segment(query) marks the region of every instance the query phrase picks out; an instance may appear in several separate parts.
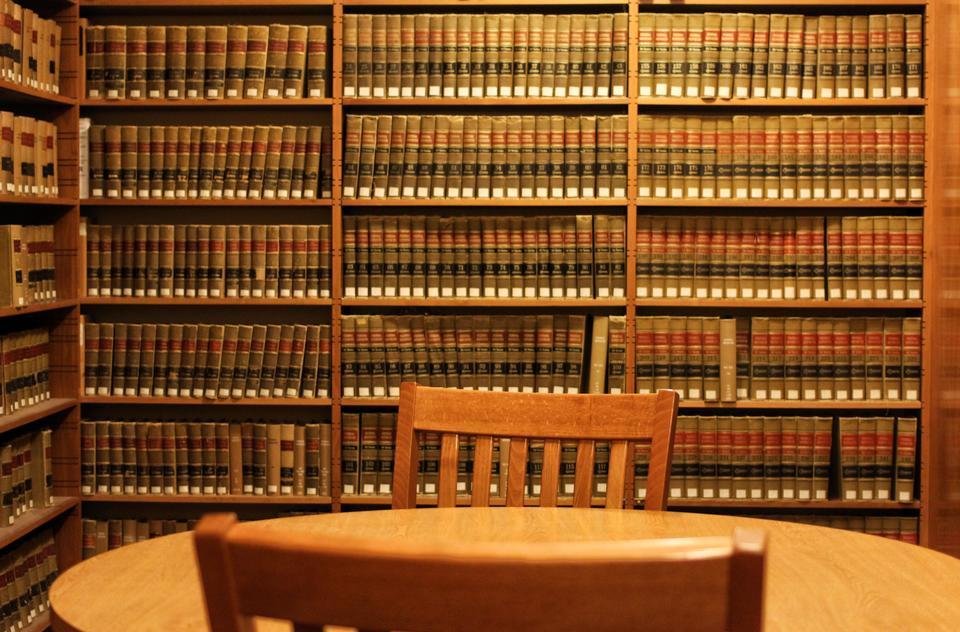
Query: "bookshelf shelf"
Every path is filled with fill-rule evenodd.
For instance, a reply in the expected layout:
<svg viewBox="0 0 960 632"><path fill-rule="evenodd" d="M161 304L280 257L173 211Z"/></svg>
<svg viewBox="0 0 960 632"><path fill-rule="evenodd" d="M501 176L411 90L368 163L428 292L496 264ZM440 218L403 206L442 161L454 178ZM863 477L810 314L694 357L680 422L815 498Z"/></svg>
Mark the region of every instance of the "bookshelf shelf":
<svg viewBox="0 0 960 632"><path fill-rule="evenodd" d="M641 207L711 207L734 208L813 208L884 209L923 209L926 203L922 201L864 200L823 200L743 199L693 199L671 198L641 198L636 200L636 206Z"/></svg>
<svg viewBox="0 0 960 632"><path fill-rule="evenodd" d="M32 314L37 314L61 310L68 309L76 305L76 301L72 299L64 299L49 302L29 304L23 307L16 308L12 307L0 308L0 319L4 319L8 318Z"/></svg>
<svg viewBox="0 0 960 632"><path fill-rule="evenodd" d="M797 509L819 511L847 510L876 511L918 511L920 502L900 503L892 501L845 501L837 500L815 501L785 500L751 500L672 498L666 503L669 509L691 508L742 509L757 509L772 510ZM393 502L390 496L371 496L351 495L341 497L340 502L344 505L388 506ZM418 496L416 504L424 506L437 506L436 496ZM557 506L572 506L572 497L561 497L557 499ZM459 506L468 506L471 501L470 496L459 496L456 501ZM495 497L489 502L493 506L505 506L505 499ZM601 497L594 497L591 505L601 507L605 505L605 499ZM525 498L524 503L528 506L535 506L539 504L539 500L535 498Z"/></svg>
<svg viewBox="0 0 960 632"><path fill-rule="evenodd" d="M52 106L70 107L76 104L76 99L63 95L40 90L27 86L15 84L5 81L0 81L0 101L6 104Z"/></svg>
<svg viewBox="0 0 960 632"><path fill-rule="evenodd" d="M276 3L269 0L84 0L82 9L118 9L131 10L151 8L176 9L231 9L243 7L266 8L273 7ZM291 7L329 7L333 5L333 0L284 0L283 5Z"/></svg>
<svg viewBox="0 0 960 632"><path fill-rule="evenodd" d="M21 632L43 632L50 629L50 610L46 610L41 613L29 624L24 627Z"/></svg>
<svg viewBox="0 0 960 632"><path fill-rule="evenodd" d="M85 297L80 300L80 306L171 306L178 307L185 306L236 307L327 307L333 305L333 300L329 298L201 298L141 297Z"/></svg>
<svg viewBox="0 0 960 632"><path fill-rule="evenodd" d="M213 399L178 397L131 397L109 396L85 396L80 398L80 404L150 405L221 406L313 407L330 407L333 401L329 398L317 398L313 399L301 398L263 398Z"/></svg>
<svg viewBox="0 0 960 632"><path fill-rule="evenodd" d="M703 409L720 410L805 410L827 411L834 410L852 410L875 411L886 410L921 410L921 403L913 401L889 401L883 400L861 401L806 401L784 400L745 400L734 402L710 402L682 400L679 406L681 410L699 410ZM399 398L352 397L340 399L341 406L360 407L395 407L399 405Z"/></svg>
<svg viewBox="0 0 960 632"><path fill-rule="evenodd" d="M80 207L87 208L122 206L155 207L255 207L271 208L276 207L307 207L332 206L334 202L330 199L296 200L271 200L211 199L207 200L197 199L141 199L137 198L125 199L105 199L85 199L80 201Z"/></svg>
<svg viewBox="0 0 960 632"><path fill-rule="evenodd" d="M333 104L333 98L301 98L299 99L223 99L219 100L201 99L170 100L166 99L124 100L109 100L87 99L81 101L80 106L84 108L97 109L173 109L202 108L223 109L246 108L308 108L328 106Z"/></svg>
<svg viewBox="0 0 960 632"><path fill-rule="evenodd" d="M625 207L629 202L625 199L620 198L608 199L589 199L559 198L553 199L517 198L432 199L345 199L340 203L344 207L542 207L546 208L555 207Z"/></svg>
<svg viewBox="0 0 960 632"><path fill-rule="evenodd" d="M714 499L692 498L671 498L667 504L672 508L687 508L746 509L781 510L785 509L794 510L809 510L820 511L843 510L907 511L916 512L920 507L920 502L901 503L893 501L846 501L834 499L817 501L762 499Z"/></svg>
<svg viewBox="0 0 960 632"><path fill-rule="evenodd" d="M77 403L76 398L53 398L40 404L28 407L8 415L0 416L0 433L8 432L34 422L73 408Z"/></svg>
<svg viewBox="0 0 960 632"><path fill-rule="evenodd" d="M52 505L48 507L32 509L9 526L0 528L0 548L5 547L18 540L32 533L78 505L81 500L76 497L55 497Z"/></svg>
<svg viewBox="0 0 960 632"><path fill-rule="evenodd" d="M58 207L72 207L76 205L75 199L60 197L35 197L11 195L0 194L0 205L20 205L35 206Z"/></svg>
<svg viewBox="0 0 960 632"><path fill-rule="evenodd" d="M794 309L798 310L815 309L859 309L880 310L909 309L914 310L923 308L923 300L833 300L811 299L784 300L768 299L701 299L687 298L665 299L637 298L634 303L638 309L655 308L749 309Z"/></svg>
<svg viewBox="0 0 960 632"><path fill-rule="evenodd" d="M614 97L526 98L489 97L473 98L462 97L452 98L343 98L343 107L416 107L420 106L457 107L512 107L519 106L535 108L560 106L579 107L614 106L625 106L630 104L630 98Z"/></svg>
<svg viewBox="0 0 960 632"><path fill-rule="evenodd" d="M546 4L542 1L537 0L421 0L415 3L416 5L429 6L442 6L475 7L480 8L486 6L533 6ZM623 6L627 3L620 0L547 0L550 6ZM343 0L344 7L411 6L410 0Z"/></svg>
<svg viewBox="0 0 960 632"><path fill-rule="evenodd" d="M277 505L331 505L332 499L328 496L278 496L256 495L122 495L99 494L97 495L82 496L82 501L87 502L119 504L252 504Z"/></svg>
<svg viewBox="0 0 960 632"><path fill-rule="evenodd" d="M511 298L507 299L483 298L343 298L340 305L354 307L473 307L538 308L552 309L574 307L626 307L626 299L536 299L532 298L526 299Z"/></svg>
<svg viewBox="0 0 960 632"><path fill-rule="evenodd" d="M772 108L868 108L872 109L893 108L924 107L927 102L925 98L896 98L872 99L866 98L828 99L816 98L812 99L792 98L780 98L710 99L695 97L640 97L636 99L636 105L647 107L728 107L732 108L745 107Z"/></svg>

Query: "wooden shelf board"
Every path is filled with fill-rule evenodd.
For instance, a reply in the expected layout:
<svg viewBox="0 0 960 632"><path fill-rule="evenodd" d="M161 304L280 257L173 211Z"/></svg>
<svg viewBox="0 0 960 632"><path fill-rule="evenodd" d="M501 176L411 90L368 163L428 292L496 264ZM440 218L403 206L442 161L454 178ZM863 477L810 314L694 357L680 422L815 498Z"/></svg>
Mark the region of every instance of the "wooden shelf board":
<svg viewBox="0 0 960 632"><path fill-rule="evenodd" d="M924 208L925 202L921 201L863 200L823 200L747 199L696 199L674 198L640 198L636 200L637 207L723 207L746 208L853 208L871 209L878 208Z"/></svg>
<svg viewBox="0 0 960 632"><path fill-rule="evenodd" d="M811 299L784 300L764 299L698 299L688 298L666 299L636 298L635 302L636 308L659 308L663 307L735 309L872 309L884 310L905 309L923 309L923 300L833 300Z"/></svg>
<svg viewBox="0 0 960 632"><path fill-rule="evenodd" d="M87 305L160 306L208 306L212 307L223 306L261 307L268 306L299 307L318 307L329 306L333 304L333 300L328 298L217 298L131 297L84 297L79 300L81 306Z"/></svg>
<svg viewBox="0 0 960 632"><path fill-rule="evenodd" d="M866 510L915 511L920 508L920 502L900 503L892 501L844 501L832 499L824 501L774 500L751 500L672 498L667 501L668 509L691 508L746 509L796 509L817 511L832 510ZM392 505L391 496L371 496L352 495L341 497L340 502L344 505L377 506ZM437 506L437 496L417 496L417 505L428 506ZM573 497L558 497L557 502L558 506L573 506ZM457 496L456 503L460 506L471 505L471 496ZM492 497L489 502L493 506L504 506L506 502L504 497ZM524 506L539 506L539 498L524 498ZM594 497L590 503L594 506L604 506L606 500L602 497Z"/></svg>
<svg viewBox="0 0 960 632"><path fill-rule="evenodd" d="M716 6L720 7L743 6L759 6L768 7L772 5L781 6L806 6L815 7L819 5L832 6L866 7L877 6L923 6L927 5L927 0L772 0L722 0L683 0L681 6ZM641 11L651 7L670 5L676 6L674 1L660 0L640 0Z"/></svg>
<svg viewBox="0 0 960 632"><path fill-rule="evenodd" d="M875 99L863 98L833 99L817 98L813 99L791 98L779 98L711 99L696 97L639 97L636 101L639 106L661 107L702 107L762 107L777 108L794 107L805 108L812 107L816 108L823 107L839 108L850 107L889 108L922 107L927 104L926 98L893 98ZM694 3L684 2L688 5Z"/></svg>
<svg viewBox="0 0 960 632"><path fill-rule="evenodd" d="M15 316L19 316L29 314L34 314L59 310L71 308L77 304L75 299L63 299L59 300L39 303L33 303L19 308L11 307L0 308L0 319Z"/></svg>
<svg viewBox="0 0 960 632"><path fill-rule="evenodd" d="M622 0L478 0L474 1L468 0L419 0L412 4L409 0L344 0L343 5L347 7L356 6L459 6L473 7L496 6L531 6L535 5L558 6L574 5L579 6L606 6L610 5L621 6L627 4Z"/></svg>
<svg viewBox="0 0 960 632"><path fill-rule="evenodd" d="M73 398L52 398L40 404L25 408L8 415L0 416L0 433L7 432L71 408L77 404L77 400Z"/></svg>
<svg viewBox="0 0 960 632"><path fill-rule="evenodd" d="M433 199L426 198L422 199L343 199L341 205L345 207L432 207L436 206L459 207L507 207L514 206L545 207L611 207L616 206L625 207L629 202L625 199L602 199L586 198L582 199L562 198L549 199L531 198L507 198Z"/></svg>
<svg viewBox="0 0 960 632"><path fill-rule="evenodd" d="M20 85L5 81L0 81L0 101L6 104L45 105L52 105L69 107L76 104L76 99L66 96L36 89L28 86Z"/></svg>
<svg viewBox="0 0 960 632"><path fill-rule="evenodd" d="M901 503L893 501L846 501L835 499L816 501L810 501L774 499L745 499L739 500L727 499L681 498L671 498L666 502L669 508L773 509L830 510L878 510L901 511L917 510L921 507L919 502Z"/></svg>
<svg viewBox="0 0 960 632"><path fill-rule="evenodd" d="M101 207L124 206L151 207L259 207L303 207L332 206L332 199L296 200L269 200L211 199L207 200L195 199L143 199L135 198L131 199L113 198L92 198L80 200L80 207Z"/></svg>
<svg viewBox="0 0 960 632"><path fill-rule="evenodd" d="M570 106L582 107L591 106L624 106L629 105L630 99L622 97L581 97L559 98L538 98L479 97L435 98L343 98L344 107L370 107L374 106L385 107L411 107L420 106L465 107L475 106L492 107L511 107L518 106L527 107ZM457 2L458 6L464 2Z"/></svg>
<svg viewBox="0 0 960 632"><path fill-rule="evenodd" d="M109 8L113 9L166 8L201 8L210 9L217 8L230 9L244 7L270 7L277 3L270 0L83 0L83 9ZM308 7L317 6L332 6L334 0L284 0L283 5Z"/></svg>
<svg viewBox="0 0 960 632"><path fill-rule="evenodd" d="M917 410L921 409L921 403L916 401L859 400L855 401L840 401L836 400L814 401L780 400L744 400L733 402L706 402L699 400L680 401L680 409L723 409L727 410L738 409L752 410L757 409L825 410L885 410L889 409L904 410Z"/></svg>
<svg viewBox="0 0 960 632"><path fill-rule="evenodd" d="M114 109L161 108L165 109L186 108L276 108L281 107L300 108L329 106L333 104L333 98L288 98L240 99L233 98L220 100L204 99L186 99L180 100L168 99L120 100L86 99L80 101L80 107L85 108Z"/></svg>
<svg viewBox="0 0 960 632"><path fill-rule="evenodd" d="M213 399L178 397L130 397L108 396L85 396L80 398L80 404L150 405L225 406L259 406L282 407L287 406L310 407L329 407L333 401L329 398L318 398L314 399L300 398L265 398Z"/></svg>
<svg viewBox="0 0 960 632"><path fill-rule="evenodd" d="M80 497L83 503L94 502L98 503L135 504L247 504L270 505L330 505L332 501L329 496L277 496L255 495L127 495L98 494Z"/></svg>
<svg viewBox="0 0 960 632"><path fill-rule="evenodd" d="M508 308L513 307L535 308L539 307L553 309L571 307L626 307L626 299L588 299L584 298L568 299L520 299L516 298L506 299L483 298L379 298L345 298L340 301L343 306L362 307L502 307Z"/></svg>
<svg viewBox="0 0 960 632"><path fill-rule="evenodd" d="M746 400L725 403L682 400L679 405L680 409L722 409L726 410L741 409L747 410L770 409L811 410L918 410L922 407L919 401L890 401L882 400L860 401L807 401L785 400ZM360 407L395 407L399 405L399 398L352 397L340 399L341 406Z"/></svg>
<svg viewBox="0 0 960 632"><path fill-rule="evenodd" d="M66 207L71 207L77 204L76 200L71 198L57 197L35 197L23 196L0 194L0 204L9 205L49 206Z"/></svg>
<svg viewBox="0 0 960 632"><path fill-rule="evenodd" d="M34 532L38 529L79 504L79 497L54 497L52 506L33 509L15 520L13 524L0 528L0 548L5 547L19 539Z"/></svg>

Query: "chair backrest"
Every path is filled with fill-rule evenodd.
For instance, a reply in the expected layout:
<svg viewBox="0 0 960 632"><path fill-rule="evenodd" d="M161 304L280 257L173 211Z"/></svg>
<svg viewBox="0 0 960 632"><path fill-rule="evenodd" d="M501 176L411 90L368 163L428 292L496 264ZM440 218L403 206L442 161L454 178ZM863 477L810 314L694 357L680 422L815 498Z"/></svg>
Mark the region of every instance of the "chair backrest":
<svg viewBox="0 0 960 632"><path fill-rule="evenodd" d="M212 632L251 632L250 616L263 616L295 622L295 630L321 630L323 624L355 627L361 630L472 631L661 630L762 631L765 532L739 529L732 536L683 539L548 543L453 543L377 540L268 530L254 523L237 524L235 514L212 514L203 518L194 535Z"/></svg>
<svg viewBox="0 0 960 632"><path fill-rule="evenodd" d="M649 468L644 508L658 510L666 508L671 460L679 397L674 391L662 390L655 394L603 395L571 395L472 391L425 387L412 383L401 384L391 505L396 509L415 508L419 458L417 432L431 432L440 434L438 505L445 508L456 505L459 442L462 435L475 436L471 505L489 506L494 437L510 439L505 500L506 506L523 506L529 442L543 439L543 455L540 506L557 506L562 441L577 441L577 447L573 502L574 507L591 507L595 446L598 441L610 443L606 491L606 507L623 508L628 481L628 465L632 469L633 443L650 442Z"/></svg>

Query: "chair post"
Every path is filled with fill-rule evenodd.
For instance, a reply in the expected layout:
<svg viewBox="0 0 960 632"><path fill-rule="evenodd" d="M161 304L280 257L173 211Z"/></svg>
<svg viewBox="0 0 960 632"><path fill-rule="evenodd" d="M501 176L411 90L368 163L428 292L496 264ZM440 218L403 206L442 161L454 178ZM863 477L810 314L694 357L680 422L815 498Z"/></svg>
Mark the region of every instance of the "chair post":
<svg viewBox="0 0 960 632"><path fill-rule="evenodd" d="M240 616L234 586L234 581L227 552L226 537L229 531L238 521L235 513L217 513L204 516L198 524L194 534L195 547L198 560L206 607L210 628L213 632L255 632L250 618Z"/></svg>
<svg viewBox="0 0 960 632"><path fill-rule="evenodd" d="M400 389L400 402L397 421L397 427L394 468L392 502L392 509L407 509L416 507L416 484L419 462L417 441L414 427L417 385L412 382L403 382Z"/></svg>
<svg viewBox="0 0 960 632"><path fill-rule="evenodd" d="M658 391L654 411L653 428L647 486L644 508L652 510L665 510L667 505L670 469L674 444L675 426L679 399L677 393L671 390L662 389Z"/></svg>
<svg viewBox="0 0 960 632"><path fill-rule="evenodd" d="M767 543L767 533L757 529L736 528L733 535L733 551L730 561L730 574L728 590L728 629L732 632L760 632L763 628L763 610L765 586L765 562Z"/></svg>

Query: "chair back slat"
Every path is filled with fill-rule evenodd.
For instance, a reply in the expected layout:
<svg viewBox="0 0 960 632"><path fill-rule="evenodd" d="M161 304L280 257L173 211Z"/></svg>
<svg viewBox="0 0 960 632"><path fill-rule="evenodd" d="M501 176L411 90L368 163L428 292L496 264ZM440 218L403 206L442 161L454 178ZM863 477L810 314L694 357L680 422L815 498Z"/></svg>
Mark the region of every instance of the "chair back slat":
<svg viewBox="0 0 960 632"><path fill-rule="evenodd" d="M418 466L416 436L425 433L441 434L438 503L442 507L456 506L459 441L468 441L472 437L487 437L492 440L507 439L501 452L499 480L494 480L493 452L474 450L474 477L484 479L473 484L472 506L488 506L491 501L491 483L509 506L523 506L527 482L527 453L533 440L544 445L539 501L542 506L557 506L560 494L559 485L564 441L578 441L573 498L574 507L592 506L594 461L597 441L611 446L606 506L623 507L627 491L632 489L632 456L627 453L635 442L651 443L645 509L665 509L668 495L667 487L678 401L676 393L664 390L654 394L600 395L586 394L574 395L472 391L424 387L411 383L402 383L398 423L393 508L416 507L415 490Z"/></svg>
<svg viewBox="0 0 960 632"><path fill-rule="evenodd" d="M594 460L595 456L595 441L587 439L583 439L578 442L574 490L573 506L579 508L589 508L592 504Z"/></svg>
<svg viewBox="0 0 960 632"><path fill-rule="evenodd" d="M610 443L607 481L606 508L622 509L625 490L627 462L627 454L628 442L619 440Z"/></svg>
<svg viewBox="0 0 960 632"><path fill-rule="evenodd" d="M456 505L459 447L459 438L457 434L447 432L441 435L441 447L438 492L438 507L452 507Z"/></svg>
<svg viewBox="0 0 960 632"><path fill-rule="evenodd" d="M238 524L234 514L212 514L203 518L194 537L211 632L251 632L253 616L291 621L299 632L316 632L325 624L354 627L362 631L409 630L456 632L495 630L506 632L571 632L583 630L606 632L637 629L754 632L762 631L765 534L737 529L731 537L560 542L438 542L414 538L364 538L266 527L255 522Z"/></svg>
<svg viewBox="0 0 960 632"><path fill-rule="evenodd" d="M506 501L506 505L512 507L519 507L524 505L524 491L526 484L526 476L528 452L528 442L527 438L511 437L509 451Z"/></svg>
<svg viewBox="0 0 960 632"><path fill-rule="evenodd" d="M493 438L489 436L478 436L475 443L471 505L475 507L485 507L489 505L491 486L492 456Z"/></svg>
<svg viewBox="0 0 960 632"><path fill-rule="evenodd" d="M544 443L544 453L541 474L540 507L556 507L559 485L561 444L559 439L546 439Z"/></svg>

